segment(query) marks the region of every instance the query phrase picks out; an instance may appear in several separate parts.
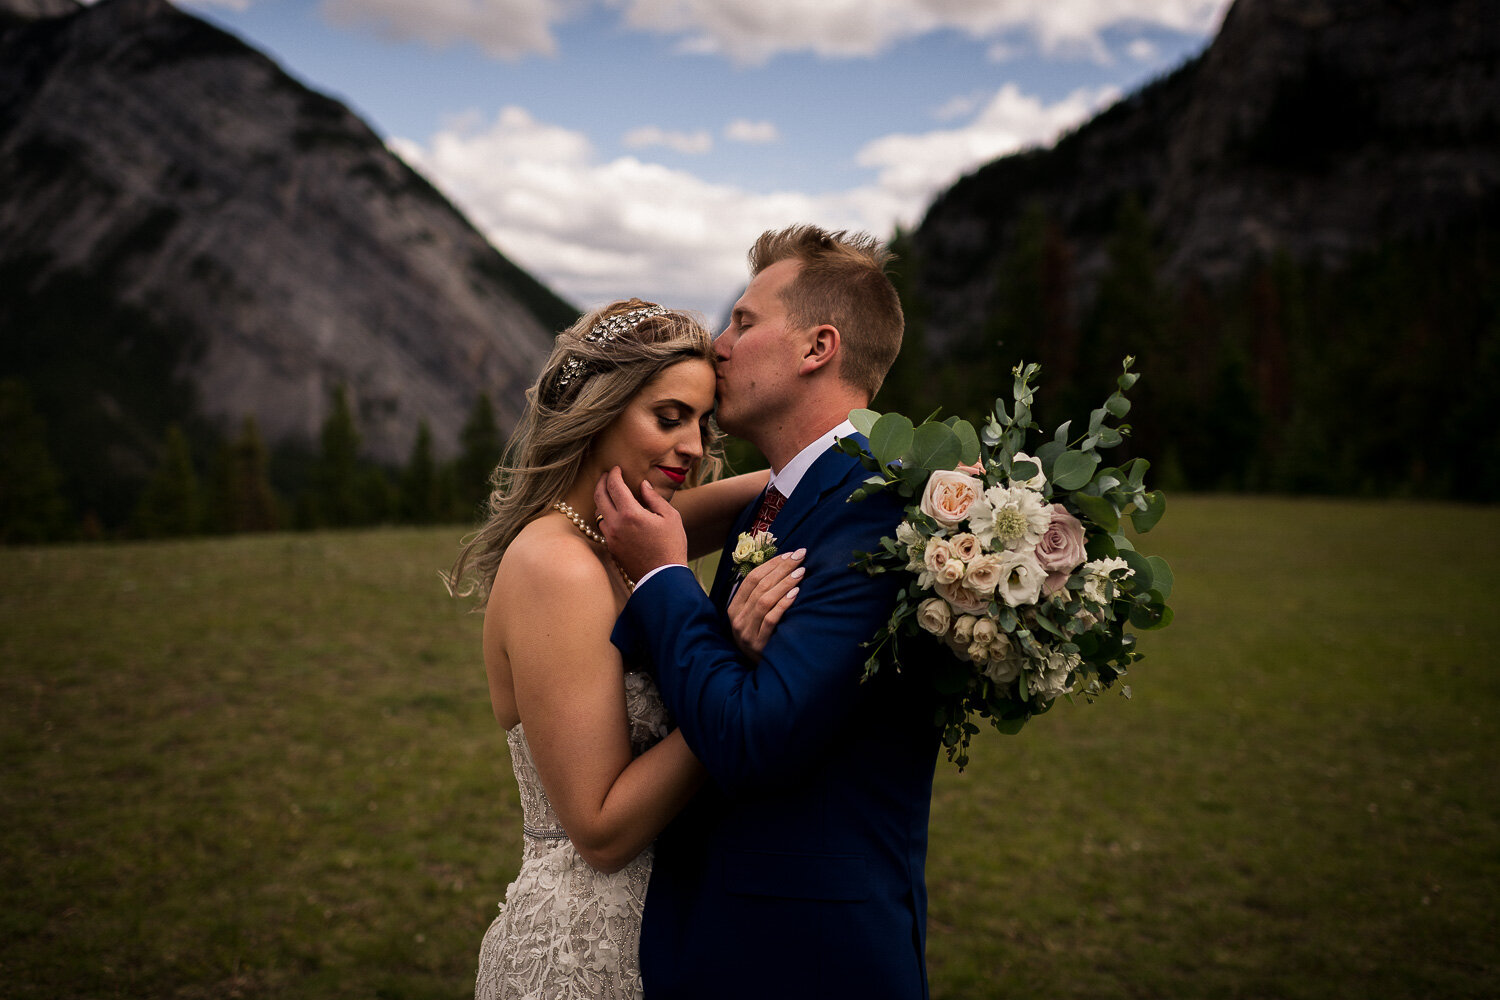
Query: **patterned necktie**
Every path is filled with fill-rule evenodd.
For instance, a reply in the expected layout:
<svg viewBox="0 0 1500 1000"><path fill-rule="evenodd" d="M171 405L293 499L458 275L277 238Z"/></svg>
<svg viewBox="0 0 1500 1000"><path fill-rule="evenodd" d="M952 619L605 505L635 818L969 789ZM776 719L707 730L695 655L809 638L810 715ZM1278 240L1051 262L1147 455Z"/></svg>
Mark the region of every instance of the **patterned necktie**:
<svg viewBox="0 0 1500 1000"><path fill-rule="evenodd" d="M784 505L787 498L772 484L765 493L757 510L750 531L754 533L768 531L775 518Z"/></svg>

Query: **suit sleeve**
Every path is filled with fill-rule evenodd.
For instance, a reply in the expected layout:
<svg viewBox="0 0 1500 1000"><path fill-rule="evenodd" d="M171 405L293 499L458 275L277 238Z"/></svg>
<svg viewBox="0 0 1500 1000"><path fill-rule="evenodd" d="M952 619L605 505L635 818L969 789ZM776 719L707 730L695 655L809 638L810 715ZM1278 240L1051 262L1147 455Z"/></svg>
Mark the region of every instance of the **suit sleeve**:
<svg viewBox="0 0 1500 1000"><path fill-rule="evenodd" d="M878 497L855 503L831 502L797 532L808 550L800 594L768 643L758 665L743 659L709 598L686 569L660 573L632 595L617 623L613 639L627 657L645 655L654 664L661 693L689 745L721 786L731 790L765 784L805 768L809 758L833 740L858 699L868 641L889 614L900 582L895 574L870 575L849 565L858 551L871 551L899 519L899 507Z"/></svg>

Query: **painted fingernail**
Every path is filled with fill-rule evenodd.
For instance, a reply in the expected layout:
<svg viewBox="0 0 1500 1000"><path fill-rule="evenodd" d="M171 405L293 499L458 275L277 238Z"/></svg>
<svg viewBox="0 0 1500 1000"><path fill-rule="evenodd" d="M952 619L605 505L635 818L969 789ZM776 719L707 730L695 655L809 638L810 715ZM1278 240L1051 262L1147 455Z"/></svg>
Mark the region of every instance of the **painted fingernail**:
<svg viewBox="0 0 1500 1000"><path fill-rule="evenodd" d="M805 567L799 567L790 574L791 579L800 579L805 573Z"/></svg>
<svg viewBox="0 0 1500 1000"><path fill-rule="evenodd" d="M794 588L788 592L784 599L787 600L793 599L798 593L800 588Z"/></svg>
<svg viewBox="0 0 1500 1000"><path fill-rule="evenodd" d="M806 552L806 548L800 548L793 553L793 558L797 559L801 559L805 556Z"/></svg>

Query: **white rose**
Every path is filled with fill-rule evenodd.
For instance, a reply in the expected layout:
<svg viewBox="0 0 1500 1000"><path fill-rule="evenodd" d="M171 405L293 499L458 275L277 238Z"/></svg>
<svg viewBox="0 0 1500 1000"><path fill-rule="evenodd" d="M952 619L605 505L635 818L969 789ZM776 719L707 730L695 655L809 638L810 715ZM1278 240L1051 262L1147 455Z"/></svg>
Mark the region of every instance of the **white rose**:
<svg viewBox="0 0 1500 1000"><path fill-rule="evenodd" d="M1039 600L1042 587L1046 579L1046 574L1031 552L1008 551L1000 555L1000 567L1003 575L996 589L996 595L1012 608L1034 604Z"/></svg>
<svg viewBox="0 0 1500 1000"><path fill-rule="evenodd" d="M917 621L921 628L935 635L942 636L947 632L951 619L951 615L947 602L939 597L926 599L917 608Z"/></svg>
<svg viewBox="0 0 1500 1000"><path fill-rule="evenodd" d="M767 531L752 533L746 532L741 534L732 553L732 561L737 565L759 566L769 554L774 553L774 537Z"/></svg>
<svg viewBox="0 0 1500 1000"><path fill-rule="evenodd" d="M1013 478L1009 479L1010 487L1020 487L1040 492L1046 485L1047 480L1041 469L1041 462L1023 452L1017 452L1013 457L1013 463L1024 462L1031 462L1037 470L1035 475L1024 480Z"/></svg>
<svg viewBox="0 0 1500 1000"><path fill-rule="evenodd" d="M981 495L983 483L972 476L955 471L939 470L930 475L919 505L922 512L947 528L957 527L968 516L970 508Z"/></svg>

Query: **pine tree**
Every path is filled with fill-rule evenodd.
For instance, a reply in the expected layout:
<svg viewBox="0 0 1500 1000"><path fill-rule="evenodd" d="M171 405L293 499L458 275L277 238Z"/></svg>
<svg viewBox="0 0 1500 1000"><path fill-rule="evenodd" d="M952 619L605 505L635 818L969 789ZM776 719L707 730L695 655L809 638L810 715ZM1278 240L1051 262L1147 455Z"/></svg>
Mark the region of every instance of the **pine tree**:
<svg viewBox="0 0 1500 1000"><path fill-rule="evenodd" d="M317 511L322 523L332 526L347 526L363 523L367 507L361 500L361 487L370 485L361 481L358 456L360 439L344 385L334 388L331 410L322 427L320 460L317 470Z"/></svg>
<svg viewBox="0 0 1500 1000"><path fill-rule="evenodd" d="M135 531L146 537L172 537L195 534L201 526L200 488L187 439L180 426L173 423L168 429L161 464L143 492L133 517Z"/></svg>
<svg viewBox="0 0 1500 1000"><path fill-rule="evenodd" d="M461 432L460 439L460 451L454 465L454 515L462 520L472 519L487 501L491 489L490 480L502 457L503 445L491 402L486 393L480 393Z"/></svg>
<svg viewBox="0 0 1500 1000"><path fill-rule="evenodd" d="M419 422L416 437L408 463L401 476L400 493L400 518L404 523L431 524L436 522L440 515L440 489L438 469L433 455L432 436L427 421Z"/></svg>
<svg viewBox="0 0 1500 1000"><path fill-rule="evenodd" d="M65 534L66 505L61 492L61 480L47 445L45 423L35 410L28 390L18 379L0 380L0 543L30 543L60 540Z"/></svg>
<svg viewBox="0 0 1500 1000"><path fill-rule="evenodd" d="M280 524L279 501L269 481L267 452L259 433L256 420L252 416L245 419L240 436L234 441L223 444L216 459L212 488L213 500L208 521L215 530L232 533L275 530Z"/></svg>

